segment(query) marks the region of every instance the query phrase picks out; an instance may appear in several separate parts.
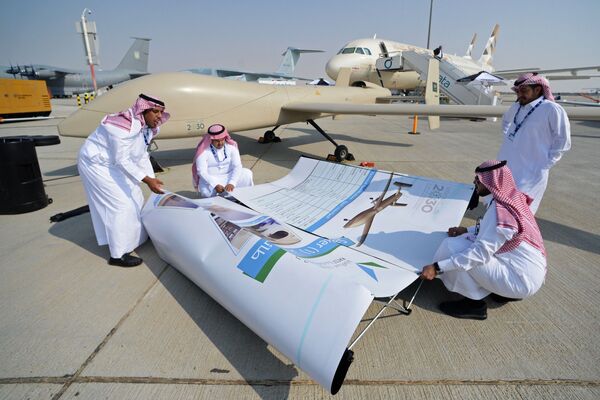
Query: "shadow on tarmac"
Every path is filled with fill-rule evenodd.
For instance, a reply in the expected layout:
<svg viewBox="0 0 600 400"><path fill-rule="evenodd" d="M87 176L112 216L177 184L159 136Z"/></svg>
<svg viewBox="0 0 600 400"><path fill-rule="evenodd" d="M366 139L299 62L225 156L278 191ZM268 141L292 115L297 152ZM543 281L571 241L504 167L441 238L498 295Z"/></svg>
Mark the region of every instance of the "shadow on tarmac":
<svg viewBox="0 0 600 400"><path fill-rule="evenodd" d="M169 269L163 273L166 264L160 259L150 241L140 246L135 252L145 260L142 269L146 265L183 309L215 346L254 390L260 398L288 398L292 380L299 375L293 364L286 364L271 351L266 343L192 282L168 264ZM49 233L75 244L95 255L106 260L109 256L108 246L98 246L94 234L90 214L86 213L54 224L49 228ZM210 371L214 379L227 379L228 370L216 365ZM177 192L183 196L194 197L195 192Z"/></svg>
<svg viewBox="0 0 600 400"><path fill-rule="evenodd" d="M173 267L169 266L171 271L161 275L159 280L181 307L241 376L260 398L264 399L277 397L284 399L288 397L292 379L298 376L298 372L294 365L281 360L269 349L269 345L197 286ZM207 366L213 379L228 379L227 374L232 371L224 369L222 365ZM159 257L149 256L143 258L151 261L149 268L158 277L158 267L165 264ZM144 246L147 253L156 251L152 246Z"/></svg>

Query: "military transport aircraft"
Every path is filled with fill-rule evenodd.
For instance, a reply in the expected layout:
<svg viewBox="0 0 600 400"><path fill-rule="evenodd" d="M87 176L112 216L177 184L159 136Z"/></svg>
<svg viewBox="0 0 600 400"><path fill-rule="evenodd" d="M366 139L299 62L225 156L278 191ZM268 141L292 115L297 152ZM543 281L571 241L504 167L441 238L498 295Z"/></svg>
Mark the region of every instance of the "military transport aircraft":
<svg viewBox="0 0 600 400"><path fill-rule="evenodd" d="M45 80L52 96L69 96L94 91L89 69L78 70L39 64L32 64L25 66L20 66L0 67L1 77L10 77L26 79ZM98 88L109 86L148 74L147 68L148 64L149 48L150 39L142 38L134 38L135 40L119 64L115 69L106 71L98 70L95 74Z"/></svg>

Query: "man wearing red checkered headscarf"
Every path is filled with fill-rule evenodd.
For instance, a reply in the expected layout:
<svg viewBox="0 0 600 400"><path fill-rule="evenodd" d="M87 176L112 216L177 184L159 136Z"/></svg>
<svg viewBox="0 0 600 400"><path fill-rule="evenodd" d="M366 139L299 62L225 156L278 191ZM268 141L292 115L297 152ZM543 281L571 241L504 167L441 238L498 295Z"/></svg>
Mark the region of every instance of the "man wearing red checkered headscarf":
<svg viewBox="0 0 600 400"><path fill-rule="evenodd" d="M548 82L545 78L535 73L528 73L522 75L516 80L512 89L517 95L517 100L503 116L503 143L496 158L507 161L518 188L534 199L530 206L535 215L547 185L550 168L556 164L565 152L569 150L571 145L570 136L570 124L565 111L560 105L556 104Z"/></svg>
<svg viewBox="0 0 600 400"><path fill-rule="evenodd" d="M228 196L233 194L235 188L253 186L253 175L251 169L243 168L237 143L233 140L225 127L220 124L214 124L208 127L207 133L203 137L197 147L192 166L192 182L194 187L199 193L201 197L210 197L218 195Z"/></svg>
<svg viewBox="0 0 600 400"><path fill-rule="evenodd" d="M95 233L99 246L108 244L110 252L109 264L126 267L131 267L141 264L142 259L129 254L148 238L141 221L140 213L144 200L140 185L143 181L154 193L162 193L162 182L155 177L147 150L148 145L158 133L160 126L168 120L170 116L165 110L165 105L162 101L141 93L132 107L119 113L105 116L96 130L88 137L80 150L78 158L78 169L86 192Z"/></svg>
<svg viewBox="0 0 600 400"><path fill-rule="evenodd" d="M453 227L448 230L449 237L441 245L434 257L435 262L424 267L421 276L425 279L440 278L449 290L465 296L461 301L441 303L440 309L447 314L461 318L483 319L487 318L487 304L483 299L491 294L493 299L501 302L529 297L538 291L544 281L546 270L546 262L544 244L538 227L530 207L531 198L516 188L511 171L504 161L491 160L481 164L476 170L475 186L478 194L487 197L488 209L476 228Z"/></svg>

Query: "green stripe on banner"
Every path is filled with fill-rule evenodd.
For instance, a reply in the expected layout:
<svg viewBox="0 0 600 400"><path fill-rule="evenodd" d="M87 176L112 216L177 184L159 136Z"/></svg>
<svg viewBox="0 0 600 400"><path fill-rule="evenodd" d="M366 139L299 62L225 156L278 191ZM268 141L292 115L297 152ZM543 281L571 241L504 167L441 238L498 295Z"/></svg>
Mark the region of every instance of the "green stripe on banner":
<svg viewBox="0 0 600 400"><path fill-rule="evenodd" d="M264 281L267 277L272 269L280 258L286 253L283 249L278 249L267 261L263 266L259 272L254 279L264 284Z"/></svg>
<svg viewBox="0 0 600 400"><path fill-rule="evenodd" d="M357 264L369 266L371 267L382 268L387 269L387 267L381 265L374 262L360 262Z"/></svg>

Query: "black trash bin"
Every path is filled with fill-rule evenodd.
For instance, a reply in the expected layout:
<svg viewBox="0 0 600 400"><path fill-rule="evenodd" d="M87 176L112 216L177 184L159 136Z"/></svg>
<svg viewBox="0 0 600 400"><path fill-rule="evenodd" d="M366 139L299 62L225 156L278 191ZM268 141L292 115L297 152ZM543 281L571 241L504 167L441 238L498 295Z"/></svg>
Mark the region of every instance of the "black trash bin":
<svg viewBox="0 0 600 400"><path fill-rule="evenodd" d="M40 136L34 137L18 136L0 137L0 214L16 214L34 211L45 207L53 201L46 195L35 148L37 140L41 146L60 143L59 137L53 136Z"/></svg>

